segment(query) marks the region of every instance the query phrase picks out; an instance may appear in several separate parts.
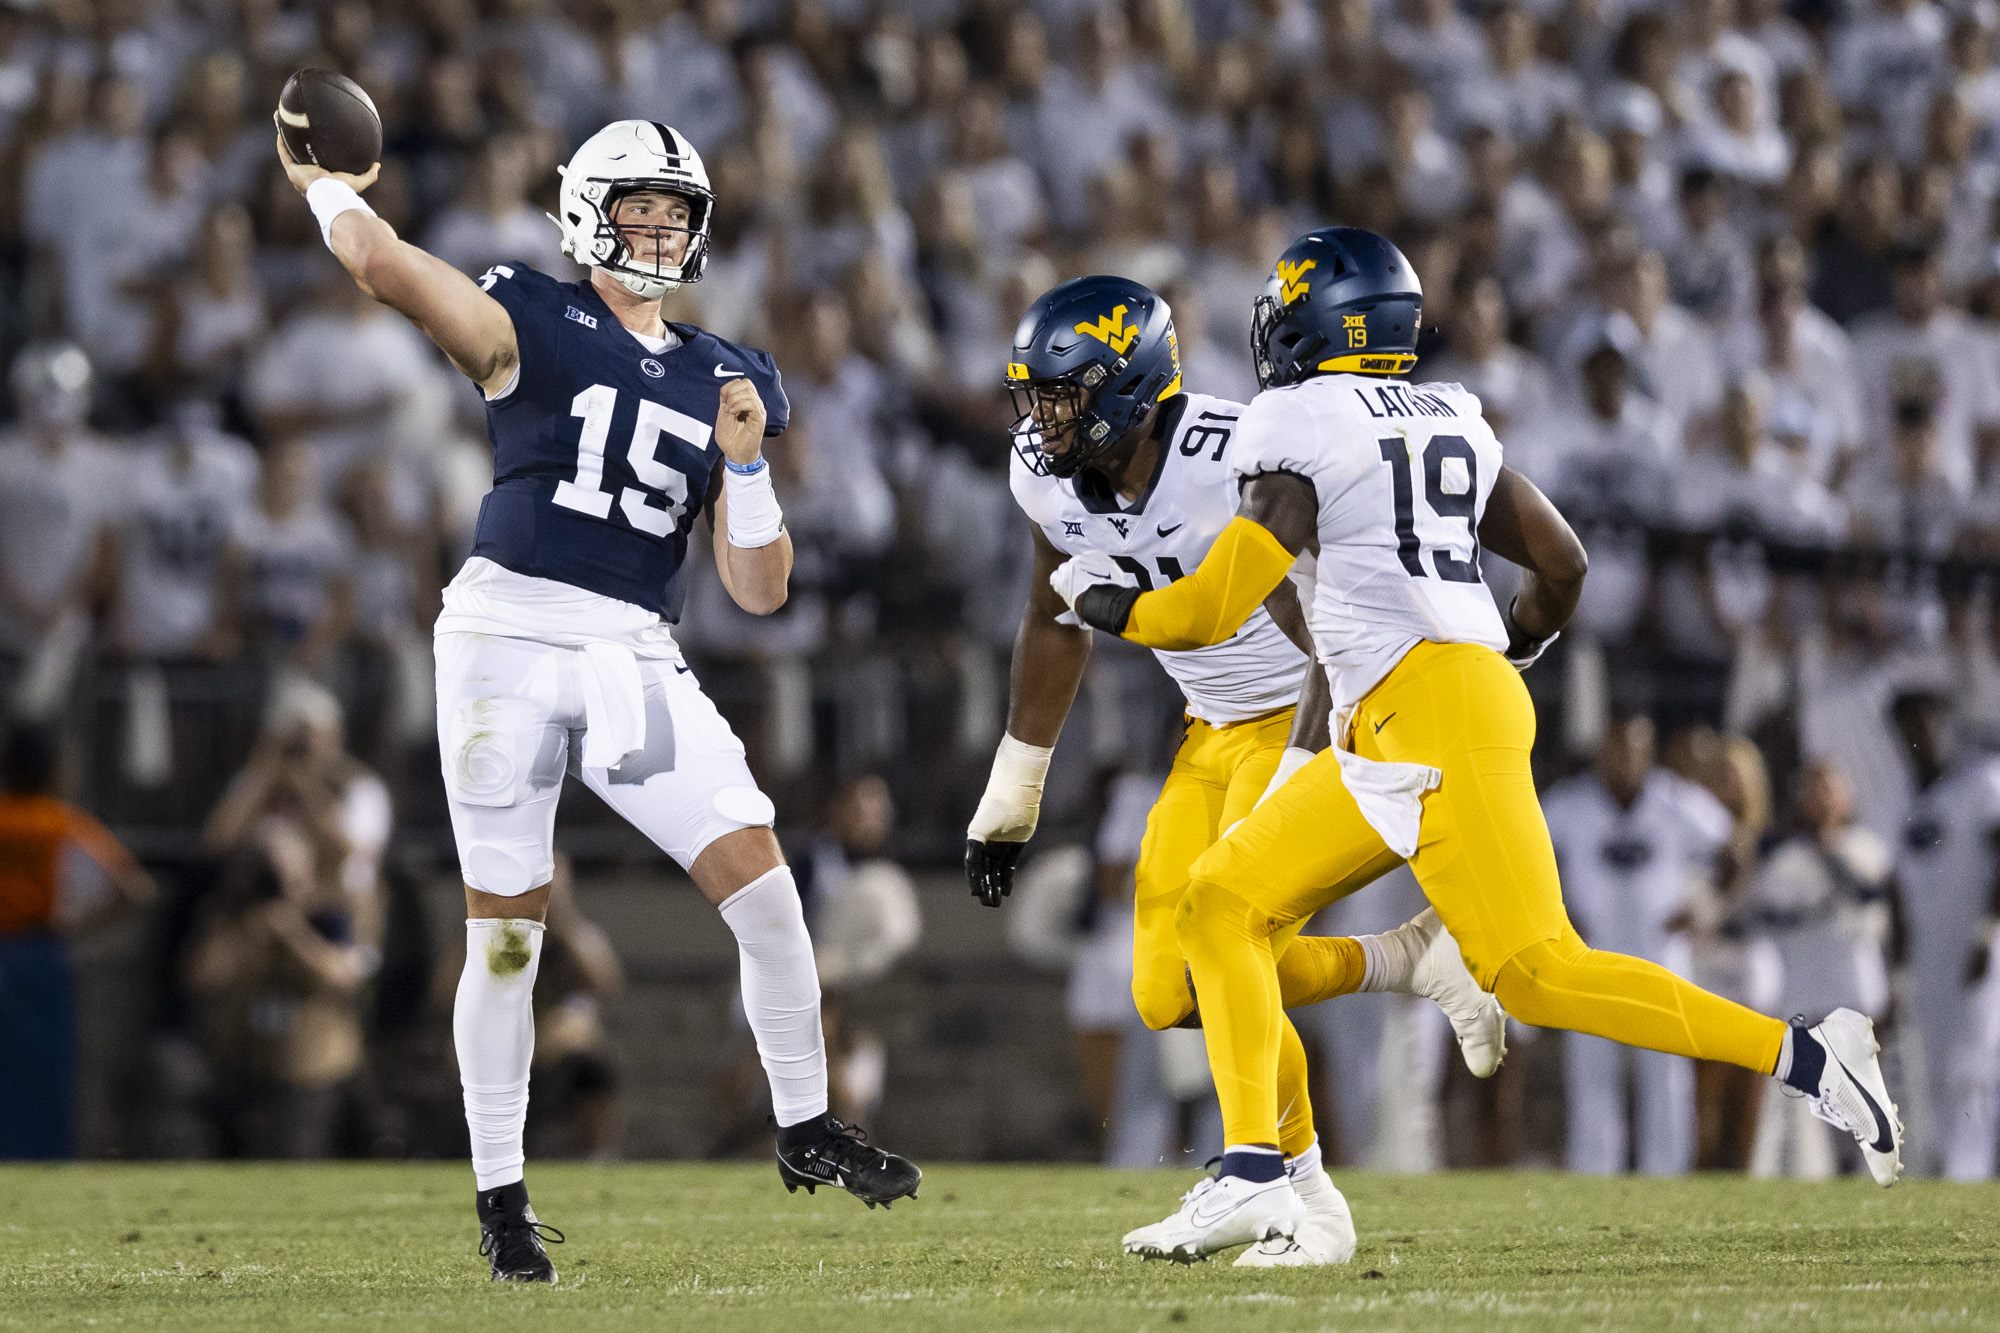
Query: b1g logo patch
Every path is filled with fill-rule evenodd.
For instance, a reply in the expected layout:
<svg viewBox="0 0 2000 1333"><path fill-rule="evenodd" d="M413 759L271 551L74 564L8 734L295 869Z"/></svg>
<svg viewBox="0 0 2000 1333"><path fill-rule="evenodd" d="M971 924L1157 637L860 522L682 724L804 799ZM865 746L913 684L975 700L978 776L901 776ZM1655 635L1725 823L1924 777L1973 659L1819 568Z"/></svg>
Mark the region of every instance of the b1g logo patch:
<svg viewBox="0 0 2000 1333"><path fill-rule="evenodd" d="M666 372L662 364L656 360L647 357L640 362L640 368L645 375L651 378L659 379L664 377Z"/></svg>

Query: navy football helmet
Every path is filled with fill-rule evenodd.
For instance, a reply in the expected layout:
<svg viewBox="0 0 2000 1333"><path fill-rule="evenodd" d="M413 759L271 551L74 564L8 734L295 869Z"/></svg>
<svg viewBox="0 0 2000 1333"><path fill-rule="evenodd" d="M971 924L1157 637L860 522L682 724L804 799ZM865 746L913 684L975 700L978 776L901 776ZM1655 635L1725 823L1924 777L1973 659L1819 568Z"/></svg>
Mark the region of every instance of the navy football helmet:
<svg viewBox="0 0 2000 1333"><path fill-rule="evenodd" d="M1418 276L1399 249L1380 235L1358 228L1330 227L1308 232L1285 249L1256 304L1251 346L1261 388L1290 386L1319 373L1406 374L1415 366L1422 297Z"/></svg>
<svg viewBox="0 0 2000 1333"><path fill-rule="evenodd" d="M1168 303L1146 286L1120 276L1088 276L1060 284L1035 300L1018 324L1006 377L1016 416L1013 433L1016 450L1037 474L1069 478L1140 423L1153 405L1182 391L1178 346Z"/></svg>

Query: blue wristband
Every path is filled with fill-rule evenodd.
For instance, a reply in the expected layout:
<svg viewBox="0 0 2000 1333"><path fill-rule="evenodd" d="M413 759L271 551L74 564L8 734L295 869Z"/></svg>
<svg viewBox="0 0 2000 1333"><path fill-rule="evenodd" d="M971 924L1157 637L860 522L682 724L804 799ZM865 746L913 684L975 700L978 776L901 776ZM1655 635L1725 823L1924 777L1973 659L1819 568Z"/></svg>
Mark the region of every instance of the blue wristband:
<svg viewBox="0 0 2000 1333"><path fill-rule="evenodd" d="M753 475L765 469L768 461L760 456L756 461L750 464L740 464L725 458L725 465L729 472L739 475Z"/></svg>

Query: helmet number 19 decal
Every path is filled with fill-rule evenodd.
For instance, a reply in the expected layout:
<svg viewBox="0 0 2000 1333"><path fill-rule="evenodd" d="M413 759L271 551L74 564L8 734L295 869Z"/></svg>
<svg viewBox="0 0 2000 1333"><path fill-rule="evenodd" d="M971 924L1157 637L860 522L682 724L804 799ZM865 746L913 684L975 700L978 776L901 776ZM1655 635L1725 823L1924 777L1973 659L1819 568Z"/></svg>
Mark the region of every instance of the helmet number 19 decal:
<svg viewBox="0 0 2000 1333"><path fill-rule="evenodd" d="M1459 559L1443 541L1432 542L1429 550L1437 578L1447 582L1476 583L1481 581L1477 527L1478 470L1475 450L1462 436L1441 435L1432 437L1422 452L1426 505L1438 520L1463 519L1471 551L1468 559ZM1411 577L1429 577L1421 556L1424 548L1417 529L1414 475L1417 461L1407 437L1378 440L1381 458L1390 468L1399 560Z"/></svg>
<svg viewBox="0 0 2000 1333"><path fill-rule="evenodd" d="M659 437L669 435L705 451L713 428L664 405L641 398L626 459L636 479L646 488L623 487L618 497L619 507L632 527L657 537L670 534L687 507L688 480L685 474L657 460ZM575 396L570 415L582 418L576 480L558 482L553 499L555 504L602 520L610 518L613 496L603 486L606 447L617 402L617 389L598 383ZM653 499L664 500L664 507L655 507Z"/></svg>

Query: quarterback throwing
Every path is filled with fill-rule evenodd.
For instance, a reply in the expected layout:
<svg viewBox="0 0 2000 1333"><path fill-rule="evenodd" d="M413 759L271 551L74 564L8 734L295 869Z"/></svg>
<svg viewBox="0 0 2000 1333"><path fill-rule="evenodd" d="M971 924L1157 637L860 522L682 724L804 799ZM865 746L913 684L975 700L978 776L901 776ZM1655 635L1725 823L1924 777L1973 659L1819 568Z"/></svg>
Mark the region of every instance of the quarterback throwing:
<svg viewBox="0 0 2000 1333"><path fill-rule="evenodd" d="M527 1200L522 1142L534 1035L531 1001L553 868L553 824L563 777L571 772L684 867L738 939L744 1007L772 1088L780 1176L789 1189L836 1185L875 1205L915 1194L922 1174L830 1116L816 968L796 887L770 827L775 810L749 771L743 747L698 685L675 642L690 538L697 516L707 516L719 577L743 609L766 614L783 605L793 556L761 444L786 426L788 408L772 357L661 318L660 298L703 273L714 201L700 156L675 129L647 121L618 121L586 140L566 167L558 205L564 252L592 270L587 281L565 284L518 263L494 266L477 283L397 236L359 197L375 176L334 176L280 154L336 256L365 291L412 320L485 394L497 479L482 508L472 556L446 590L436 638L440 752L467 903L467 959L454 1006L454 1038L472 1147L481 1246L496 1280L555 1282L544 1241L562 1237L538 1221Z"/></svg>

